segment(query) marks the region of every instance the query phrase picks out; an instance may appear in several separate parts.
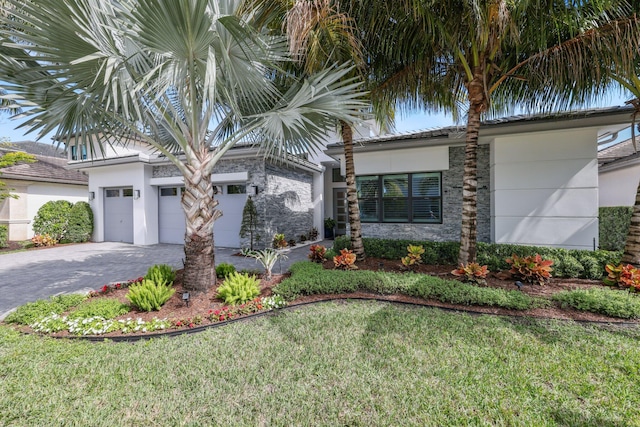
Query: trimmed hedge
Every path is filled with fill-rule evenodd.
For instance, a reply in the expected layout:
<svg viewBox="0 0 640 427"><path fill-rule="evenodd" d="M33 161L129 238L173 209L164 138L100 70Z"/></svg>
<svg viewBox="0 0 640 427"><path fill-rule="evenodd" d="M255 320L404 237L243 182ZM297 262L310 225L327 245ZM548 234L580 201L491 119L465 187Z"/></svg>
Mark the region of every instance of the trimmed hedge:
<svg viewBox="0 0 640 427"><path fill-rule="evenodd" d="M50 201L41 206L36 215L33 222L33 230L36 235L43 235L47 234L59 242L66 237L69 225L69 218L72 206L72 203L65 200L59 200L55 201Z"/></svg>
<svg viewBox="0 0 640 427"><path fill-rule="evenodd" d="M4 224L0 225L0 248L3 248L8 246L8 225Z"/></svg>
<svg viewBox="0 0 640 427"><path fill-rule="evenodd" d="M599 248L603 250L616 251L623 251L630 224L631 218L633 211L633 207L623 206L615 207L599 207Z"/></svg>
<svg viewBox="0 0 640 427"><path fill-rule="evenodd" d="M93 215L91 207L89 203L80 201L74 204L69 212L68 229L66 237L70 242L77 243L87 242L91 237L93 230Z"/></svg>
<svg viewBox="0 0 640 427"><path fill-rule="evenodd" d="M597 288L587 289L588 290L581 289L561 292L553 296L553 300L559 302L563 308L570 307L580 310L603 314L614 317L629 319L640 318L640 296L628 291L615 290L606 288L601 289Z"/></svg>
<svg viewBox="0 0 640 427"><path fill-rule="evenodd" d="M432 299L448 303L502 307L503 308L524 310L540 306L548 306L548 301L538 298L533 298L519 291L479 287L454 280L446 280L432 276L408 273L402 274L385 272L359 271L324 270L321 265L307 261L302 261L293 264L290 268L291 276L283 281L274 288L273 292L288 300L292 300L299 296L305 295L347 293L362 291L380 294L393 294L398 293L426 299Z"/></svg>
<svg viewBox="0 0 640 427"><path fill-rule="evenodd" d="M604 274L606 264L618 264L622 256L621 251L607 251L569 250L561 248L555 248L478 242L477 262L482 265L487 265L490 271L509 270L509 266L505 260L514 254L521 256L529 256L538 253L544 258L554 260L553 276L578 278L601 279ZM425 264L439 265L456 265L459 248L459 242L444 242L363 238L364 249L368 256L388 259L399 260L407 254L407 245L422 245L425 249L423 260ZM337 251L344 248L350 248L350 241L348 236L340 236L334 240L333 248Z"/></svg>

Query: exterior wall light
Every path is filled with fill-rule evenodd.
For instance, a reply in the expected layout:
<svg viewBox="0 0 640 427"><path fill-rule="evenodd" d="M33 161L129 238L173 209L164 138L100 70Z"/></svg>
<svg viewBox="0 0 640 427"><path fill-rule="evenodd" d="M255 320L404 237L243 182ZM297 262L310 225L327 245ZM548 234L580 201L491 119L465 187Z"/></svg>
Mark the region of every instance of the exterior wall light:
<svg viewBox="0 0 640 427"><path fill-rule="evenodd" d="M136 200L140 198L140 190L134 190L133 196L134 200Z"/></svg>
<svg viewBox="0 0 640 427"><path fill-rule="evenodd" d="M95 198L95 193L94 191L90 191L88 194L88 199L89 201L93 201Z"/></svg>

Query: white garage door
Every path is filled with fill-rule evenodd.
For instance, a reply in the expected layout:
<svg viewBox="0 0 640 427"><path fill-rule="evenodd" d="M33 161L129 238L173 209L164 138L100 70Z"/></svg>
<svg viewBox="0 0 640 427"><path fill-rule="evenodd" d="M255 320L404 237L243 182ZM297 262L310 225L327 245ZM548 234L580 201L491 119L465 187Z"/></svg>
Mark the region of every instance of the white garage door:
<svg viewBox="0 0 640 427"><path fill-rule="evenodd" d="M240 247L240 238L239 234L242 218L242 213L246 199L246 186L242 184L217 185L218 191L215 197L219 202L218 209L222 210L223 214L214 224L214 240L215 246L236 248ZM161 187L159 193L159 238L161 243L175 243L180 244L184 243L185 226L184 215L180 202L180 187Z"/></svg>
<svg viewBox="0 0 640 427"><path fill-rule="evenodd" d="M185 221L183 209L180 203L181 187L161 187L159 191L159 242L164 243L183 244L185 235Z"/></svg>
<svg viewBox="0 0 640 427"><path fill-rule="evenodd" d="M133 243L133 188L108 188L104 190L104 237L106 241Z"/></svg>

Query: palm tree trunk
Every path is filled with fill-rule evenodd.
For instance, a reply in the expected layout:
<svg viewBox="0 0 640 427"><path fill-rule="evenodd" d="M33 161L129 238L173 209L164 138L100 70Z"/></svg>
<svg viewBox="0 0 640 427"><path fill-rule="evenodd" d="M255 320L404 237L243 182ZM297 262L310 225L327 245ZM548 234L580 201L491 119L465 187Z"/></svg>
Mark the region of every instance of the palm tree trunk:
<svg viewBox="0 0 640 427"><path fill-rule="evenodd" d="M184 289L190 291L205 291L216 284L213 226L216 219L223 215L216 207L219 202L214 199L213 190L210 174L204 174L189 165L193 173L185 177L185 189L182 196L182 206L185 212L186 228L184 249L185 255L183 283Z"/></svg>
<svg viewBox="0 0 640 427"><path fill-rule="evenodd" d="M631 219L631 221L625 245L622 260L623 263L630 264L640 269L640 182L637 189L635 202Z"/></svg>
<svg viewBox="0 0 640 427"><path fill-rule="evenodd" d="M355 178L355 168L353 154L353 131L350 125L345 122L341 122L341 133L344 146L345 164L345 176L347 192L348 211L350 230L351 248L358 260L363 260L366 256L362 240L362 233L360 217L360 213Z"/></svg>
<svg viewBox="0 0 640 427"><path fill-rule="evenodd" d="M470 103L467 126L463 178L462 216L458 264L465 264L476 261L477 223L477 161L478 141L481 113L485 107L485 100L481 77L471 81L468 88Z"/></svg>

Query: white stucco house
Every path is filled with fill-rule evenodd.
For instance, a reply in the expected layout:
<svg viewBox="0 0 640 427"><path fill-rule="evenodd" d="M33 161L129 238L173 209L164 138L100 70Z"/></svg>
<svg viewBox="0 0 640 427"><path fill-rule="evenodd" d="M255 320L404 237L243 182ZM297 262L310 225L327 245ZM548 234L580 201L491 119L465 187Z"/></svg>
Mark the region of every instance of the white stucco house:
<svg viewBox="0 0 640 427"><path fill-rule="evenodd" d="M478 237L480 241L592 249L598 245L598 140L630 125L631 112L628 108L616 107L550 115L518 116L484 122L481 127L478 161ZM367 136L367 130L360 132L354 154L364 236L443 240L458 240L460 229L465 132L463 127L447 127L399 135ZM322 233L323 217L334 217L338 223L338 234L345 231L347 222L342 144L330 141L324 153L306 158L263 159L252 146L240 146L229 151L214 169L213 180L224 216L215 223L214 232L216 246L245 247L247 242L239 237L242 208L249 195L255 200L262 223L262 245L268 245L273 234L278 232L294 239L315 227ZM179 202L183 181L177 169L147 146L133 143L124 147L117 145L93 156L81 148L69 148L69 168L86 172L89 177L89 193L95 217L94 241L114 240L137 244L182 243L184 235L184 219Z"/></svg>
<svg viewBox="0 0 640 427"><path fill-rule="evenodd" d="M633 206L635 202L638 185L640 178L640 153L634 148L631 138L628 139L599 151L598 155L599 167L599 207L625 206ZM640 140L638 143L637 149L640 149Z"/></svg>
<svg viewBox="0 0 640 427"><path fill-rule="evenodd" d="M28 141L3 144L0 148L0 155L10 151L22 151L36 155L36 163L22 163L2 169L0 178L12 191L18 198L8 198L0 203L0 224L8 224L8 240L25 240L33 237L32 222L41 206L49 201L66 200L72 203L88 200L88 176L77 170L70 170L66 168L67 163L66 154L62 151L51 145Z"/></svg>

